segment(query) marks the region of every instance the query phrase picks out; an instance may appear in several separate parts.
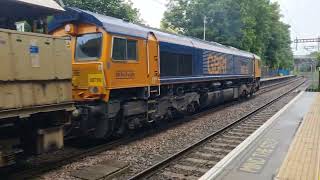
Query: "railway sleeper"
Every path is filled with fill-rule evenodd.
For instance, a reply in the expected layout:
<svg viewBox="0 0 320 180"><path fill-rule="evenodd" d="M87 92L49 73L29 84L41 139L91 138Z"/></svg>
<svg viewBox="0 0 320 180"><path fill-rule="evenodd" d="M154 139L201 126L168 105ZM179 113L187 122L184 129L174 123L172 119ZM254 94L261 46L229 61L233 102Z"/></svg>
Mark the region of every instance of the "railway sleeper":
<svg viewBox="0 0 320 180"><path fill-rule="evenodd" d="M166 179L177 179L192 180L196 180L200 178L196 176L191 175L189 176L188 176L184 174L173 172L169 171L165 171L161 174L166 177L168 178Z"/></svg>
<svg viewBox="0 0 320 180"><path fill-rule="evenodd" d="M227 132L229 133L223 135L226 139L237 140L241 141L245 140L248 136L248 134L242 134L230 132Z"/></svg>
<svg viewBox="0 0 320 180"><path fill-rule="evenodd" d="M220 152L216 152L208 150L207 150L198 151L201 153L210 154L212 155L212 158L218 159L222 159L224 156L228 154L229 153Z"/></svg>
<svg viewBox="0 0 320 180"><path fill-rule="evenodd" d="M195 171L203 173L205 173L210 169L198 167L195 165L189 166L191 165L185 165L177 164L173 166L174 168L181 169L188 171Z"/></svg>
<svg viewBox="0 0 320 180"><path fill-rule="evenodd" d="M251 134L252 134L253 130L241 129L233 129L232 132L229 132L230 135L235 136L247 136Z"/></svg>
<svg viewBox="0 0 320 180"><path fill-rule="evenodd" d="M246 122L245 121L244 126L253 127L257 127L257 128L261 127L262 124L263 126L264 122L258 121L260 122L253 122L249 121L251 122Z"/></svg>
<svg viewBox="0 0 320 180"><path fill-rule="evenodd" d="M214 147L216 147L228 149L232 150L233 149L236 147L237 147L238 144L233 144L221 142L211 142L210 145Z"/></svg>
<svg viewBox="0 0 320 180"><path fill-rule="evenodd" d="M209 169L213 166L207 163L201 163L197 162L187 161L183 159L180 159L178 163L178 164L182 165L191 166L202 168L209 168ZM213 161L210 162L214 163Z"/></svg>
<svg viewBox="0 0 320 180"><path fill-rule="evenodd" d="M219 143L236 144L239 144L240 143L245 139L241 138L241 139L231 136L222 136L224 137L216 141Z"/></svg>
<svg viewBox="0 0 320 180"><path fill-rule="evenodd" d="M164 170L166 170L167 171L179 173L183 174L187 176L192 176L201 177L204 173L202 172L206 170L204 169L200 169L190 166L184 166L176 164L171 166Z"/></svg>
<svg viewBox="0 0 320 180"><path fill-rule="evenodd" d="M217 164L217 161L208 160L197 158L192 158L190 157L182 160L185 161L189 163L194 163L205 164L212 165L210 166Z"/></svg>
<svg viewBox="0 0 320 180"><path fill-rule="evenodd" d="M237 126L240 128L244 128L254 130L259 129L257 128L261 127L261 125L253 124L246 124L248 123Z"/></svg>
<svg viewBox="0 0 320 180"><path fill-rule="evenodd" d="M228 153L231 151L223 148L216 148L209 146L205 146L207 147L203 147L203 149L208 150L214 152L224 153Z"/></svg>

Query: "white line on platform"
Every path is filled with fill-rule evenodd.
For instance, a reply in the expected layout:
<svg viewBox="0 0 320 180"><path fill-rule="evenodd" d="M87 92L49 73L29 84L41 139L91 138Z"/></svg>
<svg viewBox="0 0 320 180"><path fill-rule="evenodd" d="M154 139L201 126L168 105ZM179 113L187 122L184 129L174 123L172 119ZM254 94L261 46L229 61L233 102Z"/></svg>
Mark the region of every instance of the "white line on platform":
<svg viewBox="0 0 320 180"><path fill-rule="evenodd" d="M303 95L304 91L302 91L291 101L273 116L264 124L252 134L232 151L220 161L211 169L198 180L212 180L218 176L237 156L243 151L258 137L271 125L272 125L275 120L285 111L296 101Z"/></svg>

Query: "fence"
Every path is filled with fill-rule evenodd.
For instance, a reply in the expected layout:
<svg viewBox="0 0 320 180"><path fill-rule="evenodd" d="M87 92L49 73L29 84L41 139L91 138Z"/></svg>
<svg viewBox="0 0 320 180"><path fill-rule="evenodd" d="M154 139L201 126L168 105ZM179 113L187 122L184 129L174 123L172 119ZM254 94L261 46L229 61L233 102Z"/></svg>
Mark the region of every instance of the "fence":
<svg viewBox="0 0 320 180"><path fill-rule="evenodd" d="M263 66L262 69L262 77L265 78L280 76L286 76L291 74L290 71L291 70L281 69L270 69L269 67L265 66Z"/></svg>

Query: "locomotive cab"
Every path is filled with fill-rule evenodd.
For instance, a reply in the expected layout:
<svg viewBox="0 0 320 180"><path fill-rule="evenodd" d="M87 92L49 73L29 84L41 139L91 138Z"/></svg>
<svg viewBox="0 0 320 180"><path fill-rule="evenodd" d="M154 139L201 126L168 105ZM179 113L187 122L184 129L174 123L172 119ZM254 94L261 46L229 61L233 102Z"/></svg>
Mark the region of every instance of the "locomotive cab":
<svg viewBox="0 0 320 180"><path fill-rule="evenodd" d="M106 122L107 119L119 118L120 112L130 116L137 114L143 114L147 112L145 100L153 94L159 94L160 75L158 69L158 43L156 37L150 32L146 38L139 38L109 33L102 28L91 24L81 23L68 23L52 31L52 35L59 36L69 37L72 48L73 54L72 62L73 78L72 82L73 86L73 97L76 102L78 107L74 114L74 119L79 122L78 134L86 135L91 134L91 130L95 131L94 136L101 138L109 135L103 132L112 131L104 128L118 129L121 124L111 120ZM132 107L145 107L140 109L134 111ZM98 128L105 127L100 131ZM88 123L81 123L84 121ZM83 119L84 117L89 119Z"/></svg>
<svg viewBox="0 0 320 180"><path fill-rule="evenodd" d="M104 51L106 45L105 40L106 36L104 32L98 29L94 28L90 28L90 26L77 26L78 33L72 37L73 51L73 96L76 101L83 101L97 100L107 98L105 71L105 61L103 61L106 57L106 52ZM83 28L87 32L81 33Z"/></svg>

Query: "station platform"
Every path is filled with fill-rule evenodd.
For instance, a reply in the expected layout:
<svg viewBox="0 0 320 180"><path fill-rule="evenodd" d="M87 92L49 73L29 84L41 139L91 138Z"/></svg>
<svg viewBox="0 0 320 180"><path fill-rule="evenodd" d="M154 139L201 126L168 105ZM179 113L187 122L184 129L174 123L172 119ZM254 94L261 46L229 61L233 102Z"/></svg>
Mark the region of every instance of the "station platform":
<svg viewBox="0 0 320 180"><path fill-rule="evenodd" d="M300 94L271 118L262 126L211 169L199 179L204 180L212 179L225 180L289 180L293 179L320 180L320 93L302 92Z"/></svg>
<svg viewBox="0 0 320 180"><path fill-rule="evenodd" d="M296 75L289 75L287 76L279 76L267 78L263 78L262 77L261 82L266 82L278 80L284 79L282 80L294 77Z"/></svg>

